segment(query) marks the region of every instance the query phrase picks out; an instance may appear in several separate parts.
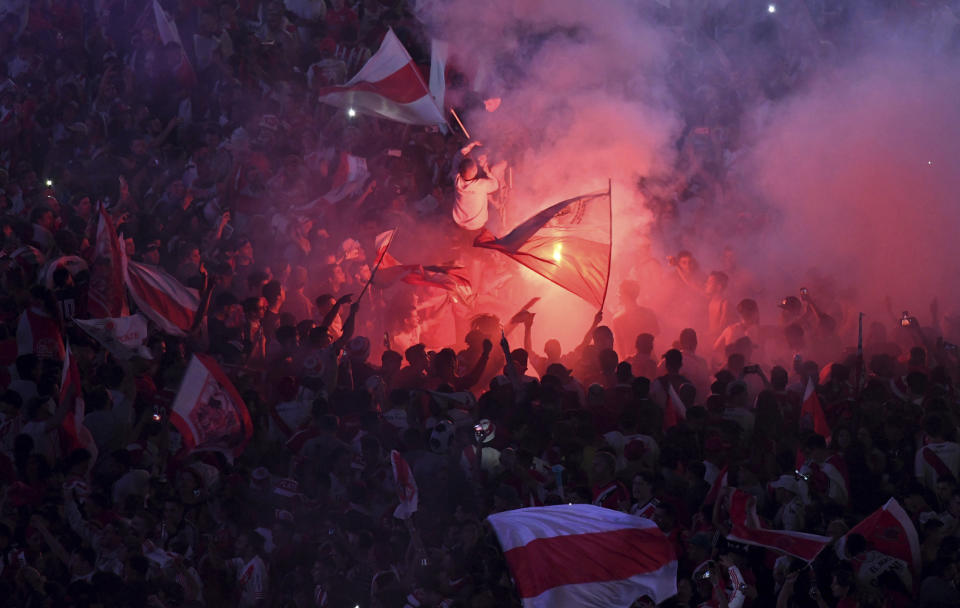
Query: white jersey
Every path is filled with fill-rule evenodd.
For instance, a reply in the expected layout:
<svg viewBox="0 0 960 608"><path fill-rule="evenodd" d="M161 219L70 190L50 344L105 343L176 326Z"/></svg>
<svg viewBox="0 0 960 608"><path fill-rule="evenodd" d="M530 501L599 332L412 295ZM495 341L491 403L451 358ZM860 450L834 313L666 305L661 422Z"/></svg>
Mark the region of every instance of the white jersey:
<svg viewBox="0 0 960 608"><path fill-rule="evenodd" d="M499 184L495 179L488 177L466 181L458 174L455 181L456 192L453 213L453 219L460 227L469 230L478 230L483 228L488 220L488 194L499 190Z"/></svg>

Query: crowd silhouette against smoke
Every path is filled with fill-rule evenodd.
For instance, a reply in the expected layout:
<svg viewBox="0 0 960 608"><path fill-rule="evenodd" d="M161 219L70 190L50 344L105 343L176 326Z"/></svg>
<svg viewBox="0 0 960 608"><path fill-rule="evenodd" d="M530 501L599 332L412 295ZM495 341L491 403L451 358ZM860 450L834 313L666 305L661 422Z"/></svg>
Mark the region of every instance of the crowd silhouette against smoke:
<svg viewBox="0 0 960 608"><path fill-rule="evenodd" d="M14 606L363 608L549 606L527 592L531 571L580 584L578 606L840 607L960 606L960 395L960 287L956 237L960 183L960 4L954 0L745 0L5 0L0 7L0 604ZM622 582L619 604L588 585L630 577L568 578L559 562L518 564L493 521L520 508L589 504L650 519L669 544L675 574L652 590ZM518 249L534 241L528 218L572 198L547 228L610 204L607 253L587 265L586 250L552 241L543 260ZM562 262L592 269L580 290L548 269Z"/></svg>

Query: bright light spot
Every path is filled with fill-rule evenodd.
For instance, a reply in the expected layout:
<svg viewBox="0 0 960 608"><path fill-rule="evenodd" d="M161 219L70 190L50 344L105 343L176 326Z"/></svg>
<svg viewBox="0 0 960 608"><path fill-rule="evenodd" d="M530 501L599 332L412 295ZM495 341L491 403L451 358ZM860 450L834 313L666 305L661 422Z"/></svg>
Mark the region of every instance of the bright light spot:
<svg viewBox="0 0 960 608"><path fill-rule="evenodd" d="M928 166L932 166L933 164L933 162L931 161L927 161Z"/></svg>
<svg viewBox="0 0 960 608"><path fill-rule="evenodd" d="M562 257L563 244L559 242L555 244L552 256L555 262L562 262Z"/></svg>
<svg viewBox="0 0 960 608"><path fill-rule="evenodd" d="M348 117L353 118L355 117L357 113L355 109L351 107L352 108L348 108L347 113Z"/></svg>
<svg viewBox="0 0 960 608"><path fill-rule="evenodd" d="M768 12L772 14L776 12L776 5L774 4L769 4L767 8Z"/></svg>
<svg viewBox="0 0 960 608"><path fill-rule="evenodd" d="M49 179L47 179L46 182L45 181L47 187L49 187L53 186L53 181Z"/></svg>

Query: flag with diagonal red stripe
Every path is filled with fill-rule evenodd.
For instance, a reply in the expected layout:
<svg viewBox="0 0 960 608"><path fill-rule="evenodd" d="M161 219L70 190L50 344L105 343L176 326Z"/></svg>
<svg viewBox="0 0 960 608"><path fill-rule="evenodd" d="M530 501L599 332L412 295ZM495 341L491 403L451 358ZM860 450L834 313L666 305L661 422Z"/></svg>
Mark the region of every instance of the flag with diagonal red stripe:
<svg viewBox="0 0 960 608"><path fill-rule="evenodd" d="M356 111L407 124L426 125L446 125L446 120L440 106L444 102L434 98L417 66L394 32L389 30L380 47L355 76L344 85L324 88L319 91L319 101L342 108L350 108Z"/></svg>
<svg viewBox="0 0 960 608"><path fill-rule="evenodd" d="M652 521L613 510L583 504L518 509L491 515L488 519L499 540L525 608L569 607L626 608L645 595L657 604L676 594L677 559L671 542Z"/></svg>

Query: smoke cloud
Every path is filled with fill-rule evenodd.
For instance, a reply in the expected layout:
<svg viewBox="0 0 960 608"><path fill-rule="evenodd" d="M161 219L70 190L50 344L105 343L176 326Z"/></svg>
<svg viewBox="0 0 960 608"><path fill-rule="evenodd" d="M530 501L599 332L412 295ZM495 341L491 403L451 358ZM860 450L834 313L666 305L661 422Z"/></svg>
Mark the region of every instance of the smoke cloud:
<svg viewBox="0 0 960 608"><path fill-rule="evenodd" d="M798 2L769 12L767 3L679 2L493 0L480 6L470 0L421 4L420 13L436 36L451 43L454 60L477 85L479 98L502 97L504 103L492 114L476 103L464 121L489 152L514 162L515 190L511 224L555 201L605 186L608 176L614 179L615 241L613 284L628 276L651 244L657 260L682 248L692 250L704 271L724 269L736 273L732 297L758 297L765 322L773 322L776 301L806 285L840 321L849 344L858 309L887 324L883 298L889 295L896 310L911 309L927 323L926 307L932 297L955 300L958 265L953 228L958 218L960 123L955 101L960 98L960 76L954 68L952 13L943 8L938 18L918 23L867 4L846 4L840 12L816 14ZM665 339L690 321L670 318L671 297L656 285L644 285L646 301L660 313ZM563 304L542 312L545 326L587 307L551 288L546 292ZM563 339L565 347L578 338L579 326ZM614 286L608 308L617 306ZM469 107L470 93L459 100Z"/></svg>

